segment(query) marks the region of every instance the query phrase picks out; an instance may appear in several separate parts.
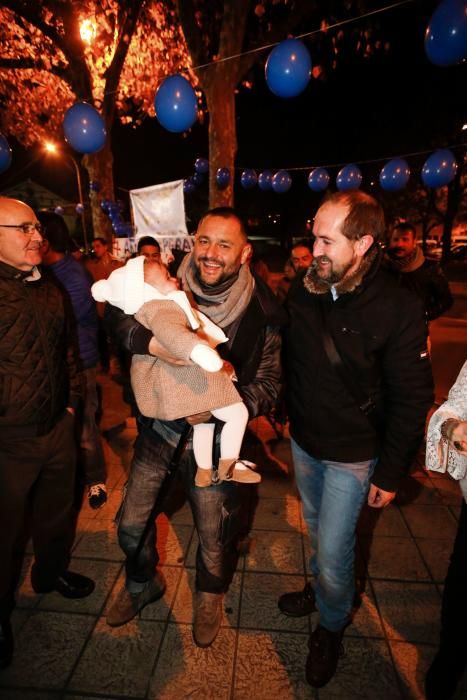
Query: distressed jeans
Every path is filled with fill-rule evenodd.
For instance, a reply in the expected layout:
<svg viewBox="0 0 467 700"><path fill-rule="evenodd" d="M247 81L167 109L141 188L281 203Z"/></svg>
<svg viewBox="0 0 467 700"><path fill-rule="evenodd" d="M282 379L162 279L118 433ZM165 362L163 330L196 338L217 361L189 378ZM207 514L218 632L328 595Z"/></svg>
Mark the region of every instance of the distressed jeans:
<svg viewBox="0 0 467 700"><path fill-rule="evenodd" d="M303 513L308 529L312 548L310 565L317 606L320 616L320 625L331 631L338 631L347 625L350 620L355 591L354 554L356 536L355 532L358 518L369 488L369 482L377 460L372 460L355 463L336 462L316 459L300 448L296 442L291 440L296 480L302 501Z"/></svg>
<svg viewBox="0 0 467 700"><path fill-rule="evenodd" d="M196 467L191 448L186 448L178 467L182 472L186 490L199 540L196 558L196 590L217 593L227 592L235 570L238 557L236 544L238 536L242 534L247 519L243 505L242 485L231 482L199 489L194 484L194 474ZM136 560L135 555L149 515L159 492L175 449L150 427L144 426L136 441L126 495L121 511L118 529L119 543L126 556L126 588L133 593L141 592L153 577L159 559L156 547L156 524L150 527L145 541Z"/></svg>

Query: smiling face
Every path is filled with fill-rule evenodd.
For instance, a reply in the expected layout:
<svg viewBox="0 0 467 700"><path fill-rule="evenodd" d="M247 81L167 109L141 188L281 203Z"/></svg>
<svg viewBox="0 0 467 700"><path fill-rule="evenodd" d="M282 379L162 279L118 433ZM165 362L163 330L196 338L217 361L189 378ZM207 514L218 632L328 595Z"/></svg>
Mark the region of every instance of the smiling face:
<svg viewBox="0 0 467 700"><path fill-rule="evenodd" d="M237 274L242 264L246 262L251 254L251 247L242 229L240 221L234 216L224 217L213 215L208 215L201 221L196 234L193 253L193 260L200 279L205 285L216 286Z"/></svg>
<svg viewBox="0 0 467 700"><path fill-rule="evenodd" d="M332 285L341 281L346 275L350 275L358 269L365 254L373 242L373 236L365 235L356 240L350 240L342 232L342 227L349 211L349 207L342 204L334 204L330 203L322 206L316 214L313 231L315 238L313 250L314 259L312 269L315 277Z"/></svg>
<svg viewBox="0 0 467 700"><path fill-rule="evenodd" d="M37 224L38 220L30 207L20 201L6 198L0 198L0 261L22 271L28 271L41 262L41 254L42 236L35 227L31 233L26 234L19 228L4 227L4 225L11 226L25 224Z"/></svg>

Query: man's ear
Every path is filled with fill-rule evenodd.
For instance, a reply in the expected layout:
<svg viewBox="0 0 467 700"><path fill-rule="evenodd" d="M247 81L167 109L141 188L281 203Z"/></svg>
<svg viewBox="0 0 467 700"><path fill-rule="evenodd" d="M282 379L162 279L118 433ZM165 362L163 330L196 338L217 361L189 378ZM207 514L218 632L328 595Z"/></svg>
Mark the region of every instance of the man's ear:
<svg viewBox="0 0 467 700"><path fill-rule="evenodd" d="M252 248L251 244L247 243L244 247L241 254L241 264L243 264L249 260L251 258L252 254Z"/></svg>
<svg viewBox="0 0 467 700"><path fill-rule="evenodd" d="M369 234L366 234L360 238L356 242L356 247L358 252L361 256L365 255L368 250L370 249L373 244L374 240L373 236Z"/></svg>

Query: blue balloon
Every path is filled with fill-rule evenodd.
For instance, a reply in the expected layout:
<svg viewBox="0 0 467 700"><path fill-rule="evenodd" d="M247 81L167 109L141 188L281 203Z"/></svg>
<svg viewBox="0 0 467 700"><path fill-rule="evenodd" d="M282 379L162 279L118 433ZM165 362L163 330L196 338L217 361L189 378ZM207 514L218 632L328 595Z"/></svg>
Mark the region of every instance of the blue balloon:
<svg viewBox="0 0 467 700"><path fill-rule="evenodd" d="M450 183L455 177L457 169L457 163L454 155L449 149L439 149L432 154L425 162L423 166L421 175L423 183L427 186L433 188L441 187Z"/></svg>
<svg viewBox="0 0 467 700"><path fill-rule="evenodd" d="M350 191L359 189L362 181L362 175L360 170L356 164L350 164L343 167L339 172L336 179L336 186L339 191Z"/></svg>
<svg viewBox="0 0 467 700"><path fill-rule="evenodd" d="M196 159L195 164L195 172L203 174L207 174L209 170L209 163L207 159L200 157Z"/></svg>
<svg viewBox="0 0 467 700"><path fill-rule="evenodd" d="M203 173L199 172L195 172L192 177L192 180L196 186L203 184L205 177Z"/></svg>
<svg viewBox="0 0 467 700"><path fill-rule="evenodd" d="M319 192L324 191L327 187L330 181L330 176L328 172L325 168L319 167L314 169L309 173L308 180L308 185L309 189L315 192Z"/></svg>
<svg viewBox="0 0 467 700"><path fill-rule="evenodd" d="M79 215L83 214L84 212L84 207L82 203L78 203L75 208L76 213Z"/></svg>
<svg viewBox="0 0 467 700"><path fill-rule="evenodd" d="M57 206L56 208L55 206L54 213L61 216L65 215L64 214L64 208L60 206Z"/></svg>
<svg viewBox="0 0 467 700"><path fill-rule="evenodd" d="M105 214L109 214L110 208L112 204L111 200L105 199L101 201L100 205L102 210Z"/></svg>
<svg viewBox="0 0 467 700"><path fill-rule="evenodd" d="M272 190L272 181L273 173L269 170L265 170L258 176L258 184L259 188L263 191Z"/></svg>
<svg viewBox="0 0 467 700"><path fill-rule="evenodd" d="M382 169L379 176L380 186L386 191L392 192L399 191L407 185L410 177L410 169L406 161L401 158L394 158L387 163Z"/></svg>
<svg viewBox="0 0 467 700"><path fill-rule="evenodd" d="M437 8L432 16L425 35L425 51L430 61L434 64L440 66L447 66L454 65L466 60L467 56L467 8L464 0L444 0Z"/></svg>
<svg viewBox="0 0 467 700"><path fill-rule="evenodd" d="M251 169L245 169L241 174L241 184L244 189L253 189L256 185L258 180L257 175L255 170Z"/></svg>
<svg viewBox="0 0 467 700"><path fill-rule="evenodd" d="M0 134L0 173L2 173L10 167L12 159L12 151L9 145L7 140L4 136Z"/></svg>
<svg viewBox="0 0 467 700"><path fill-rule="evenodd" d="M178 74L164 79L158 88L154 100L154 104L157 118L161 125L169 131L179 133L188 129L193 125L197 118L197 99L193 88L189 81L182 76Z"/></svg>
<svg viewBox="0 0 467 700"><path fill-rule="evenodd" d="M222 189L226 188L230 182L230 172L228 168L222 167L217 170L216 177L216 181L219 188Z"/></svg>
<svg viewBox="0 0 467 700"><path fill-rule="evenodd" d="M301 93L306 87L310 79L312 65L310 55L307 49L302 42L296 39L286 39L272 50L267 60L265 69L266 81L270 90L276 95L283 98L288 98L293 97Z"/></svg>
<svg viewBox="0 0 467 700"><path fill-rule="evenodd" d="M194 181L194 178L190 176L184 180L183 186L183 190L185 194L189 194L193 193L196 189L196 185Z"/></svg>
<svg viewBox="0 0 467 700"><path fill-rule="evenodd" d="M129 230L131 234L131 225L125 222L121 221L116 221L112 223L112 225L113 229L117 237L124 237L129 235Z"/></svg>
<svg viewBox="0 0 467 700"><path fill-rule="evenodd" d="M102 184L98 181L97 180L93 180L91 181L90 182L90 188L91 192L95 192L96 193L100 192L102 188Z"/></svg>
<svg viewBox="0 0 467 700"><path fill-rule="evenodd" d="M284 193L288 191L291 187L292 183L292 179L288 171L284 170L280 170L276 172L272 179L272 189L277 193Z"/></svg>
<svg viewBox="0 0 467 700"><path fill-rule="evenodd" d="M78 102L68 109L65 114L63 125L65 139L73 149L80 153L89 154L96 153L104 146L106 138L106 131L104 122L98 111L91 105L85 102Z"/></svg>

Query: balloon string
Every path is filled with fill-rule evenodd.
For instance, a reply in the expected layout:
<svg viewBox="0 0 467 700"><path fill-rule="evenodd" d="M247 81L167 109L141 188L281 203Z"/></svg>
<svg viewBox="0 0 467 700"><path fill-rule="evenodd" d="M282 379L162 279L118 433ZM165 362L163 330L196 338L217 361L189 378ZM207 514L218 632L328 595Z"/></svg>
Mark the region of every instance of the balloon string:
<svg viewBox="0 0 467 700"><path fill-rule="evenodd" d="M429 149L415 152L364 160L359 160L354 163L356 164L366 164L387 161L398 158L412 157L432 153L438 149ZM342 167L349 164L349 161L341 163L334 163L317 165L282 167L279 169L290 171L303 171L312 169L317 167L328 168L333 168ZM465 144L461 143L457 143L446 146L442 148L451 149L466 148ZM250 164L249 166L235 166L234 170L236 170L253 169L260 171L266 168L253 168ZM268 169L277 171L277 168L272 168L267 168Z"/></svg>
<svg viewBox="0 0 467 700"><path fill-rule="evenodd" d="M388 6L371 11L358 16L340 21L322 28L317 29L298 35L293 38L300 39L323 32L361 20L374 15L382 13L395 8L416 1L414 0L402 0ZM246 51L212 61L192 67L192 70L199 70L213 65L232 60L248 55L270 49L282 42L278 42L269 44Z"/></svg>

